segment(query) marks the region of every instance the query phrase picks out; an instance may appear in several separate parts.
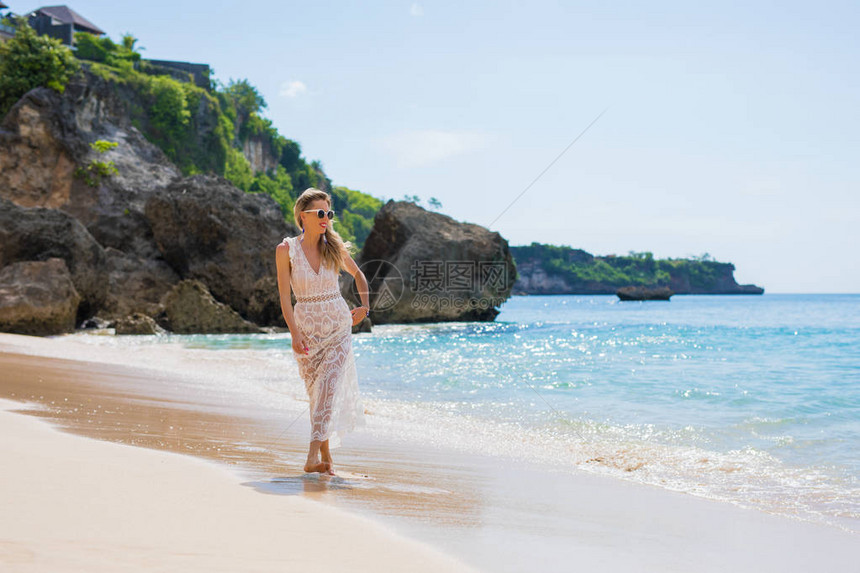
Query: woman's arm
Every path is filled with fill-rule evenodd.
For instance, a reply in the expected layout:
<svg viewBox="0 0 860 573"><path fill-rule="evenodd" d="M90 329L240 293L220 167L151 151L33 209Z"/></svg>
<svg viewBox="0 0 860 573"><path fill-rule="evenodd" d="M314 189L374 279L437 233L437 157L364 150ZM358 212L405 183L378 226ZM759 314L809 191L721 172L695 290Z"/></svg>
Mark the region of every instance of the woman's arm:
<svg viewBox="0 0 860 573"><path fill-rule="evenodd" d="M357 324L366 317L369 311L369 284L364 274L346 250L342 254L342 261L345 268L354 278L359 296L363 306L352 309L353 319L353 325Z"/></svg>
<svg viewBox="0 0 860 573"><path fill-rule="evenodd" d="M276 256L277 278L282 313L291 334L295 334L299 332L293 314L293 307L291 301L290 269L289 246L285 243L280 243L276 249Z"/></svg>

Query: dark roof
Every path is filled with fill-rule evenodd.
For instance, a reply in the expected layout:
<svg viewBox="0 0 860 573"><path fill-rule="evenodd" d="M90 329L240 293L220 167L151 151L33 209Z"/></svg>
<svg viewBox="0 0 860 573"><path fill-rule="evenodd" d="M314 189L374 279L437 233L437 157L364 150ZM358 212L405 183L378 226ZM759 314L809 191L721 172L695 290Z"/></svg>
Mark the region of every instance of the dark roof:
<svg viewBox="0 0 860 573"><path fill-rule="evenodd" d="M73 24L77 27L86 29L97 34L104 34L104 32L85 18L67 6L62 5L58 6L52 6L39 8L34 12L49 16L67 24Z"/></svg>
<svg viewBox="0 0 860 573"><path fill-rule="evenodd" d="M4 9L9 7L6 5L5 5L1 0L0 3L0 9Z"/></svg>

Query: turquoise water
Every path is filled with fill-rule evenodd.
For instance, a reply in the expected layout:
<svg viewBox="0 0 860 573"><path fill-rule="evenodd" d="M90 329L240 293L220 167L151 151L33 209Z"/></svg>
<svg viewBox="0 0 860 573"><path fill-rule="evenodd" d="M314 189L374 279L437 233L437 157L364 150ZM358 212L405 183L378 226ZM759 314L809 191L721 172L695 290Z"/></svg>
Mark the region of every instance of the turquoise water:
<svg viewBox="0 0 860 573"><path fill-rule="evenodd" d="M830 466L857 477L860 470L860 296L769 296L763 297L676 297L672 302L620 303L613 297L541 296L515 298L506 303L496 322L400 328L383 336L359 342L365 392L384 398L447 401L468 404L471 410L535 422L553 417L631 427L696 439L720 451L751 447L767 452L787 463ZM491 407L509 403L509 409Z"/></svg>
<svg viewBox="0 0 860 573"><path fill-rule="evenodd" d="M860 295L768 295L760 296L675 296L671 302L621 302L610 296L515 296L504 304L495 322L416 325L381 325L354 338L361 392L376 416L374 431L403 439L499 455L533 459L577 469L604 473L774 512L856 529L860 510ZM292 361L288 335L171 336L167 340L191 348L238 352L253 372L252 363ZM261 384L270 388L301 388L299 381L267 377Z"/></svg>

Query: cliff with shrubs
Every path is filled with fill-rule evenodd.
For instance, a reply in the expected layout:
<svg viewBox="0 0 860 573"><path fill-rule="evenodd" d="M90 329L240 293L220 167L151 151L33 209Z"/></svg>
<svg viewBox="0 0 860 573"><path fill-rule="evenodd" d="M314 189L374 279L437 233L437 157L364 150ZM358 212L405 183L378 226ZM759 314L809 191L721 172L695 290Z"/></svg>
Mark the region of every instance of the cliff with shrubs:
<svg viewBox="0 0 860 573"><path fill-rule="evenodd" d="M626 256L595 256L585 251L568 247L533 243L528 246L517 246L510 249L517 265L518 279L514 286L514 294L615 294L618 288L629 286L668 287L676 294L763 294L763 288L753 285L738 285L733 276L735 268L733 264L714 261L707 255L694 259L655 259L651 252L631 253Z"/></svg>

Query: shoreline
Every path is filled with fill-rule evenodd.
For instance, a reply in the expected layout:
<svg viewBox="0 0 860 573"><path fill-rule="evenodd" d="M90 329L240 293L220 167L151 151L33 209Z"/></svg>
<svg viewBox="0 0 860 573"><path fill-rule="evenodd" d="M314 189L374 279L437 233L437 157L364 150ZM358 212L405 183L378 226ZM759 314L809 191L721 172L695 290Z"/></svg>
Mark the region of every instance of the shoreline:
<svg viewBox="0 0 860 573"><path fill-rule="evenodd" d="M330 483L300 475L306 445L295 431L279 438L287 414L273 419L256 418L239 407L224 407L225 397L188 395L178 380L163 369L150 371L121 366L122 355L104 363L45 357L55 348L72 349L76 343L1 334L0 359L4 374L2 398L14 391L19 410L52 421L62 435L76 434L144 446L133 451L164 449L207 463L216 462L233 476L232 488L259 496L262 505L305 497L307 502L349 512L420 541L461 567L473 566L487 571L556 570L575 559L576 565L641 570L756 571L777 566L782 571L801 571L824 566L848 568L858 536L826 526L806 523L606 476L564 472L498 459L375 441L359 434L335 457L342 478ZM261 451L264 444L278 438L277 451ZM34 354L15 353L19 350L39 347ZM96 494L90 483L83 495ZM40 508L50 516L51 507Z"/></svg>

